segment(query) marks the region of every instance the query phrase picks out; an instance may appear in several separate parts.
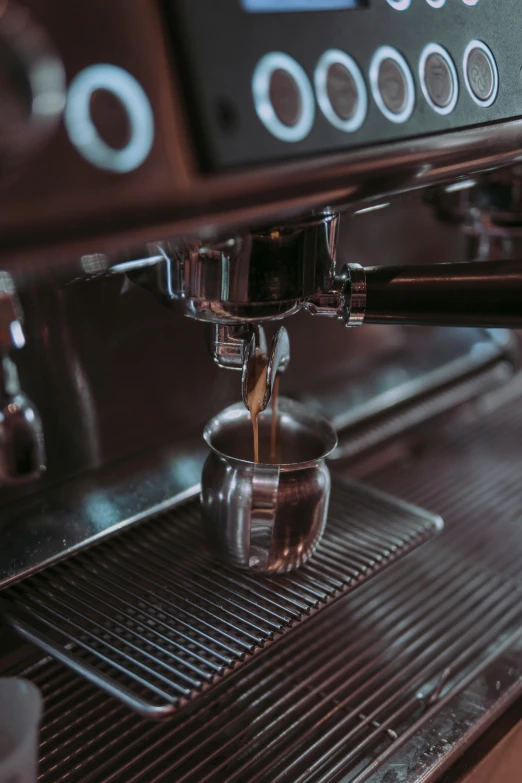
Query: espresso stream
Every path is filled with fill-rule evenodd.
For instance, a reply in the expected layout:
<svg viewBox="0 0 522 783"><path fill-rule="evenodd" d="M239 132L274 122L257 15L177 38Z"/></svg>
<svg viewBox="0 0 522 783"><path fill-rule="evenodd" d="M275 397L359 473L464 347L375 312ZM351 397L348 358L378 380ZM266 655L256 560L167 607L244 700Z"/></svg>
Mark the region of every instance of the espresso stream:
<svg viewBox="0 0 522 783"><path fill-rule="evenodd" d="M249 367L249 390L247 396L248 406L251 416L253 432L254 452L254 462L259 463L259 432L258 419L266 390L268 359L257 349L256 354L251 361L251 367ZM278 376L276 377L273 388L272 397L272 413L270 447L270 463L276 462L277 424L278 420L277 415L277 402L279 382Z"/></svg>

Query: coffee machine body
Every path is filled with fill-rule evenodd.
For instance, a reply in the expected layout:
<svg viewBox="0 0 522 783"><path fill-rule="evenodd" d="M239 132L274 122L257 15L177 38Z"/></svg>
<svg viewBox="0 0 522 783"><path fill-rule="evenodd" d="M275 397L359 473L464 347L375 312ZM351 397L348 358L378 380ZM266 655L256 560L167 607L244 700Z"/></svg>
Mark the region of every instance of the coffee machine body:
<svg viewBox="0 0 522 783"><path fill-rule="evenodd" d="M180 714L150 742L183 748L174 761L166 750L149 762L159 780L200 780L201 764L208 780L342 780L396 780L393 764L409 765L407 781L434 780L521 693L515 566L518 500L509 466L517 460L515 415L509 406L518 393L518 329L522 324L522 280L517 253L521 140L519 43L522 23L517 0L125 0L23 1L0 8L0 89L6 109L0 118L0 583L0 613L5 624L97 685L91 657L113 645L119 623L128 622L116 660L121 672L140 634L148 646L131 674L140 685L148 666L161 668L156 699L188 638L191 657L179 685L205 696L200 717ZM216 761L210 733L222 698L232 737L236 712L249 699L249 679L216 690L215 703L203 693L211 683L293 627L296 611L314 615L327 598L317 598L321 578L335 594L339 579L363 580L421 542L425 529L400 537L393 529L365 530L374 510L352 489L364 549L340 560L336 541L300 585L261 586L250 576L224 571L224 599L211 592L216 572L185 563L190 546L146 525L197 493L206 452L202 434L205 423L241 398L249 352L283 325L292 347L276 357L284 392L326 417L340 438L330 463L338 474L367 478L378 487L435 512L418 518L436 533L442 513L448 526L428 555L397 564L351 603L339 601L319 623L344 680L337 682L315 637L276 645L252 676L267 684L267 714L282 731L278 741L252 698L250 753L266 748L266 771L251 767L240 746ZM180 609L163 581L161 599L151 609L152 570L168 579L166 559L175 557L184 591ZM104 688L125 703L114 711L126 726L128 704L147 717L172 717L113 684ZM69 725L61 726L59 746L42 760L46 782L65 771ZM92 693L93 714L73 742L82 760L107 703ZM116 620L103 605L86 631L74 613L103 594L118 604ZM181 611L183 627L159 664L154 658L172 612ZM210 674L198 668L214 623L223 637ZM48 627L65 638L60 651L29 614L46 605ZM103 777L108 763L100 749L78 768ZM318 682L290 708L278 688L291 692L316 675ZM128 771L120 749L106 779L124 780ZM136 549L142 554L144 596L133 585ZM23 669L46 687L48 662ZM482 515L484 508L499 508L498 536ZM456 627L462 631L439 655L433 628L445 641ZM316 709L318 720L308 748L301 747L292 722L310 738ZM130 731L144 736L151 726L134 717ZM137 525L142 542L114 536ZM182 532L194 519L182 510L176 522ZM202 759L189 760L201 731ZM147 752L132 740L137 765ZM69 587L53 594L55 574ZM450 460L464 485L455 489ZM357 660L375 680L355 673ZM463 606L468 614L443 626ZM396 641L400 671L390 661ZM201 621L195 633L190 627L193 612ZM248 606L237 619L237 600ZM372 711L377 693L385 705ZM401 504L402 520L413 511Z"/></svg>

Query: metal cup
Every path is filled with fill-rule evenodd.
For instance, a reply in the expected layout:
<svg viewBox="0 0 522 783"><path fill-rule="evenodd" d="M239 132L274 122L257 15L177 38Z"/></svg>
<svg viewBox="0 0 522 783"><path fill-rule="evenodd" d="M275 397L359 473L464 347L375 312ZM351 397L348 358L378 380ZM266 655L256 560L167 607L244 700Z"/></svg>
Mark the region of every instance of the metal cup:
<svg viewBox="0 0 522 783"><path fill-rule="evenodd" d="M211 450L203 469L201 499L204 528L209 544L222 561L237 568L263 573L280 573L295 568L307 560L315 549L323 533L327 515L331 481L325 459L337 444L337 436L329 422L293 400L280 398L278 404L278 442L277 464L270 464L269 459L272 412L270 407L259 416L259 442L261 463L253 463L253 436L250 415L242 403L228 407L210 421L204 431L204 437Z"/></svg>

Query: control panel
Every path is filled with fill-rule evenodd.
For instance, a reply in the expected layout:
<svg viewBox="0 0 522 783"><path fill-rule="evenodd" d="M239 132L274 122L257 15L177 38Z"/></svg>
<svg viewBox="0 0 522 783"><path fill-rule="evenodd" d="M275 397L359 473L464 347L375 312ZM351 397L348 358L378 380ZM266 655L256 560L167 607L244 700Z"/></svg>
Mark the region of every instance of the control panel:
<svg viewBox="0 0 522 783"><path fill-rule="evenodd" d="M214 229L228 231L328 207L342 210L364 198L379 198L519 161L522 140L522 22L519 0L109 0L10 0L0 15L0 268L38 263L43 268L70 263L78 276L102 272L110 254L147 252L148 242Z"/></svg>
<svg viewBox="0 0 522 783"><path fill-rule="evenodd" d="M183 77L184 92L204 169L214 170L286 160L476 126L522 115L522 17L518 0L220 0L167 0L168 17L176 58Z"/></svg>

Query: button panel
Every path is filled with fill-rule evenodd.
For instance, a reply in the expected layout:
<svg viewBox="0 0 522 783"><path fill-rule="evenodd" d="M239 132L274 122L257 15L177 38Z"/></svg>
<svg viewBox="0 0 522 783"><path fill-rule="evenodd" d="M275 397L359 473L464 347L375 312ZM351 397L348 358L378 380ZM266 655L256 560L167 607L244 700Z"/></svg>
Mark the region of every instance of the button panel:
<svg viewBox="0 0 522 783"><path fill-rule="evenodd" d="M465 51L463 61L463 67L466 86L473 100L479 105L485 107L491 106L497 98L499 83L498 71L495 59L489 47L481 41L475 40L470 42Z"/></svg>
<svg viewBox="0 0 522 783"><path fill-rule="evenodd" d="M430 43L424 49L419 60L419 77L423 94L426 100L435 112L444 115L451 113L455 108L458 98L458 78L455 66L448 52L438 44Z"/></svg>
<svg viewBox="0 0 522 783"><path fill-rule="evenodd" d="M372 59L370 66L370 80L373 97L382 113L391 121L395 123L405 123L412 114L415 103L415 89L412 74L404 57L395 48L384 46L378 49Z"/></svg>
<svg viewBox="0 0 522 783"><path fill-rule="evenodd" d="M339 50L328 50L320 59L315 70L314 79L318 103L323 113L332 125L345 132L353 132L359 129L365 120L368 103L366 87L363 77L355 61L347 54Z"/></svg>
<svg viewBox="0 0 522 783"><path fill-rule="evenodd" d="M252 91L257 115L269 132L278 139L288 142L299 142L308 135L313 125L315 116L315 101L311 85L304 69L290 56L281 52L273 52L264 56L257 65L252 82Z"/></svg>
<svg viewBox="0 0 522 783"><path fill-rule="evenodd" d="M314 124L315 110L314 97L307 74L297 61L282 52L274 52L262 58L255 70L252 87L256 110L259 118L274 136L284 141L300 141L310 133ZM322 112L331 125L344 132L355 132L363 126L368 112L368 97L364 78L358 65L352 57L341 50L333 49L325 52L318 61L313 77L317 101ZM415 85L410 68L404 56L393 47L381 45L373 55L369 69L369 80L374 101L384 116L393 123L400 124L409 121L415 107ZM447 115L454 111L459 98L459 80L455 64L449 52L438 43L430 43L423 48L419 61L418 74L423 96L431 108L440 115ZM474 40L467 45L463 59L464 80L474 102L483 107L491 106L497 96L499 84L498 71L493 53L483 42Z"/></svg>
<svg viewBox="0 0 522 783"><path fill-rule="evenodd" d="M185 96L198 124L194 136L202 147L203 169L251 165L337 153L407 139L424 138L435 135L519 117L519 66L515 56L522 38L522 16L516 12L520 0L481 0L472 6L461 0L313 0L289 0L271 12L255 13L244 11L240 2L230 2L219 14L210 0L178 0L193 26L189 29L208 49L195 58L202 64ZM294 66L270 65L271 72L262 90L253 90L253 80L264 58L276 55L287 56ZM483 43L488 50L471 51L464 67L464 55L472 39ZM234 122L224 122L221 107L225 106ZM184 65L194 69L194 52ZM217 28L224 40L214 38Z"/></svg>

